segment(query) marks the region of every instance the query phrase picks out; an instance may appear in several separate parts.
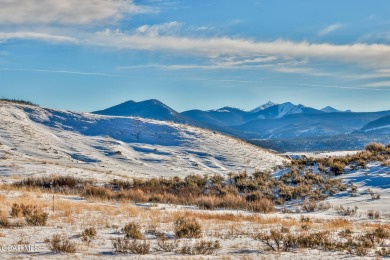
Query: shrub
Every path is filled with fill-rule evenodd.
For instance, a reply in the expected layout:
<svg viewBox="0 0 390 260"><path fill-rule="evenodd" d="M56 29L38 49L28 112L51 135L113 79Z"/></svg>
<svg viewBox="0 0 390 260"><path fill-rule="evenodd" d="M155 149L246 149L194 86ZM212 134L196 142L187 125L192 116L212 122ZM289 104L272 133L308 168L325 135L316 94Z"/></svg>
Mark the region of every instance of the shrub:
<svg viewBox="0 0 390 260"><path fill-rule="evenodd" d="M37 207L32 205L27 205L14 203L11 208L11 213L10 213L12 217L22 217L31 216L33 212L34 211L38 208Z"/></svg>
<svg viewBox="0 0 390 260"><path fill-rule="evenodd" d="M331 204L328 202L321 202L314 200L309 200L311 201L305 200L302 205L302 209L307 212L313 212L319 210L327 210L331 208Z"/></svg>
<svg viewBox="0 0 390 260"><path fill-rule="evenodd" d="M362 246L358 246L355 250L355 254L358 256L367 256L368 254L368 249Z"/></svg>
<svg viewBox="0 0 390 260"><path fill-rule="evenodd" d="M112 242L115 252L120 253L128 253L144 255L149 253L150 251L150 244L147 240L142 241L134 240L129 240L125 238L118 238L113 240L112 241Z"/></svg>
<svg viewBox="0 0 390 260"><path fill-rule="evenodd" d="M345 216L355 216L357 213L358 207L356 206L353 208L348 208L350 207L345 208L342 206L339 206L335 207L336 212L340 215Z"/></svg>
<svg viewBox="0 0 390 260"><path fill-rule="evenodd" d="M214 241L208 241L203 240L196 242L196 244L194 246L194 250L196 255L209 255L213 254L218 250L221 248L220 242L218 240Z"/></svg>
<svg viewBox="0 0 390 260"><path fill-rule="evenodd" d="M368 151L375 153L381 152L385 150L385 149L384 145L383 145L379 143L372 142L365 146L365 150Z"/></svg>
<svg viewBox="0 0 390 260"><path fill-rule="evenodd" d="M180 254L185 255L209 255L213 254L218 250L221 248L220 242L218 240L214 241L211 241L201 240L192 245L188 242L183 245L177 252Z"/></svg>
<svg viewBox="0 0 390 260"><path fill-rule="evenodd" d="M158 249L159 249L165 252L173 252L178 248L179 244L176 240L170 241L164 237L160 239L158 239L157 244Z"/></svg>
<svg viewBox="0 0 390 260"><path fill-rule="evenodd" d="M379 219L380 217L380 213L379 211L375 211L375 213L373 210L369 210L367 213L367 217L370 219Z"/></svg>
<svg viewBox="0 0 390 260"><path fill-rule="evenodd" d="M8 218L5 216L0 216L0 227L6 228L10 226L10 224Z"/></svg>
<svg viewBox="0 0 390 260"><path fill-rule="evenodd" d="M376 253L378 256L385 257L390 257L390 248L382 248L378 250L377 249Z"/></svg>
<svg viewBox="0 0 390 260"><path fill-rule="evenodd" d="M132 223L130 223L123 228L123 232L126 234L126 238L137 239L143 239L143 235L140 230L140 226L138 224Z"/></svg>
<svg viewBox="0 0 390 260"><path fill-rule="evenodd" d="M61 252L66 253L75 253L76 251L76 243L72 242L67 238L65 237L61 237L61 235L57 234L52 237L52 238L47 240L48 246L51 251L57 253Z"/></svg>
<svg viewBox="0 0 390 260"><path fill-rule="evenodd" d="M339 161L335 161L330 167L330 169L336 176L339 175L343 174L344 173L345 165L344 163Z"/></svg>
<svg viewBox="0 0 390 260"><path fill-rule="evenodd" d="M84 186L89 182L82 179L71 176L45 176L41 177L30 177L14 183L13 185L17 187L38 187L44 189L52 189L60 192L65 191L68 189L73 189Z"/></svg>
<svg viewBox="0 0 390 260"><path fill-rule="evenodd" d="M45 226L48 219L48 213L45 213L42 209L38 209L37 206L30 205L18 204L14 203L11 208L11 213L10 213L12 217L21 217L21 216L25 217L26 223L30 225L37 226Z"/></svg>
<svg viewBox="0 0 390 260"><path fill-rule="evenodd" d="M274 203L270 200L266 198L262 198L249 204L249 210L251 210L255 212L266 213L270 213L275 211Z"/></svg>
<svg viewBox="0 0 390 260"><path fill-rule="evenodd" d="M107 199L111 199L113 196L112 190L104 187L98 187L87 184L85 188L83 194L85 197L92 198Z"/></svg>
<svg viewBox="0 0 390 260"><path fill-rule="evenodd" d="M197 220L193 218L189 218L181 217L174 222L175 227L174 231L177 238L200 238L202 233L201 226Z"/></svg>
<svg viewBox="0 0 390 260"><path fill-rule="evenodd" d="M271 230L270 233L260 233L254 236L254 239L260 241L273 251L280 251L283 245L284 234L281 231L277 230Z"/></svg>
<svg viewBox="0 0 390 260"><path fill-rule="evenodd" d="M89 244L92 240L93 239L96 237L97 233L96 229L92 227L91 228L87 228L80 234L82 241L87 243Z"/></svg>
<svg viewBox="0 0 390 260"><path fill-rule="evenodd" d="M34 226L45 226L48 219L48 213L44 212L43 212L40 210L36 210L30 215L25 217L27 224Z"/></svg>

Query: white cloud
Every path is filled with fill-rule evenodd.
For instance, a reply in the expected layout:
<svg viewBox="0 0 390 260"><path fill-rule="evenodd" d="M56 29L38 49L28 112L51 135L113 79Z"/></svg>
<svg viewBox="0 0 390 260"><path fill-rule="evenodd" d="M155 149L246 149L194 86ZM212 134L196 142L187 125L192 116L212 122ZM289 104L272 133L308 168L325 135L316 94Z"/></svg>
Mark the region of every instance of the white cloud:
<svg viewBox="0 0 390 260"><path fill-rule="evenodd" d="M343 28L343 25L339 23L335 23L337 24L333 24L328 26L321 30L318 34L319 36L323 36L333 32L341 28L342 26Z"/></svg>
<svg viewBox="0 0 390 260"><path fill-rule="evenodd" d="M366 86L373 87L390 87L390 81L380 81L378 82L370 83L366 84Z"/></svg>
<svg viewBox="0 0 390 260"><path fill-rule="evenodd" d="M192 38L172 36L160 36L128 35L121 32L107 30L98 34L88 40L90 44L101 46L105 46L114 47L119 49L159 51L171 52L175 54L184 54L198 56L203 56L213 59L225 57L230 57L241 58L246 57L273 56L282 59L313 59L357 64L366 67L385 68L390 66L390 46L382 44L365 44L359 43L347 45L339 45L323 43L295 42L280 40L269 42L263 42L244 39L223 37L219 38Z"/></svg>
<svg viewBox="0 0 390 260"><path fill-rule="evenodd" d="M174 22L152 27L148 27L143 29L137 28L144 33L127 34L117 30L106 30L93 34L85 34L81 37L32 32L6 32L0 33L0 40L17 39L26 39L59 42L97 46L127 50L144 50L170 53L176 55L187 55L207 58L209 65L217 67L248 68L260 66L287 63L284 69L286 73L289 67L299 67L313 60L347 63L377 70L390 68L390 46L385 44L366 44L360 43L345 45L339 45L323 43L296 42L281 40L266 42L237 38L220 37L202 38L194 38L169 35L158 35L163 30L168 30L180 26L180 23Z"/></svg>
<svg viewBox="0 0 390 260"><path fill-rule="evenodd" d="M47 73L66 74L74 74L78 75L95 76L114 77L120 77L120 75L103 73L93 72L74 71L60 70L54 70L34 69L14 69L4 68L0 68L0 71L15 71L34 72Z"/></svg>
<svg viewBox="0 0 390 260"><path fill-rule="evenodd" d="M52 42L57 42L70 43L74 44L79 42L76 38L66 36L54 35L44 33L30 32L19 32L1 33L0 31L0 41L15 39L32 40L36 40Z"/></svg>
<svg viewBox="0 0 390 260"><path fill-rule="evenodd" d="M157 36L163 34L171 34L178 31L182 26L182 25L183 24L176 21L172 21L174 22L162 23L164 24L150 25L143 25L139 27L135 30L137 34L142 34L152 36Z"/></svg>
<svg viewBox="0 0 390 260"><path fill-rule="evenodd" d="M150 12L155 11L155 9L135 5L132 0L0 0L0 24L20 24L41 23L45 24L49 23L72 24L85 24L106 19L119 19L125 14L132 14Z"/></svg>
<svg viewBox="0 0 390 260"><path fill-rule="evenodd" d="M359 90L383 90L381 89L375 89L371 88L357 87L339 86L330 85L326 85L308 84L298 84L296 85L305 86L319 88L331 88L342 89Z"/></svg>

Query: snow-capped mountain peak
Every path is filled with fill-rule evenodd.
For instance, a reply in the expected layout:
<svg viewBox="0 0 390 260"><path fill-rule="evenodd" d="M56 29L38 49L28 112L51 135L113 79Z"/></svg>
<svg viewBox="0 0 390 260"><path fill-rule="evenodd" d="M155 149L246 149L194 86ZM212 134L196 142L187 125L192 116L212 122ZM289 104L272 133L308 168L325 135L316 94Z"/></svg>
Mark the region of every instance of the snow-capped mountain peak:
<svg viewBox="0 0 390 260"><path fill-rule="evenodd" d="M268 102L260 106L249 111L249 112L254 113L261 111L273 106L277 105L277 104L271 101L268 101Z"/></svg>
<svg viewBox="0 0 390 260"><path fill-rule="evenodd" d="M330 106L327 106L323 108L320 110L326 113L328 113L341 112L341 111L334 108Z"/></svg>
<svg viewBox="0 0 390 260"><path fill-rule="evenodd" d="M306 107L300 104L299 105L295 105L290 102L287 102L279 105L278 106L278 115L275 117L280 118L286 116L284 115L293 114L297 114L302 113L303 108L305 108Z"/></svg>

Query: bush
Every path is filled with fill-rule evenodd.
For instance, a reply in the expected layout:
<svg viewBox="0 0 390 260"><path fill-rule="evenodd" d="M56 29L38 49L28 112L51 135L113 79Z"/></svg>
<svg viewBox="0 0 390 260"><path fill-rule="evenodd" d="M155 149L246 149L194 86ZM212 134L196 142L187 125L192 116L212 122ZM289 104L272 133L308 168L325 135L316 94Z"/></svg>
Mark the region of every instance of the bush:
<svg viewBox="0 0 390 260"><path fill-rule="evenodd" d="M51 251L57 253L63 252L64 253L75 253L76 251L76 243L70 241L68 238L62 237L58 234L57 234L52 237L53 238L48 240L48 246Z"/></svg>
<svg viewBox="0 0 390 260"><path fill-rule="evenodd" d="M94 239L96 237L97 233L96 229L92 227L91 228L87 228L80 234L82 241L88 243L88 244L91 243L92 239Z"/></svg>
<svg viewBox="0 0 390 260"><path fill-rule="evenodd" d="M10 226L10 224L8 218L5 216L0 216L0 227L6 228Z"/></svg>
<svg viewBox="0 0 390 260"><path fill-rule="evenodd" d="M365 150L368 151L375 153L382 152L386 149L385 148L384 145L383 145L379 143L372 142L365 146Z"/></svg>
<svg viewBox="0 0 390 260"><path fill-rule="evenodd" d="M218 250L221 248L220 242L218 240L214 241L211 241L201 240L192 245L188 243L184 244L177 252L183 255L209 255L213 254Z"/></svg>
<svg viewBox="0 0 390 260"><path fill-rule="evenodd" d="M113 192L109 189L104 187L100 187L94 186L88 184L85 188L83 194L85 197L90 198L109 199L113 198Z"/></svg>
<svg viewBox="0 0 390 260"><path fill-rule="evenodd" d="M355 216L357 213L358 207L356 206L353 208L348 208L350 207L345 208L342 206L339 206L335 207L335 209L339 215L346 216Z"/></svg>
<svg viewBox="0 0 390 260"><path fill-rule="evenodd" d="M275 211L274 203L270 200L266 198L262 198L249 204L249 210L251 210L255 212L264 213L270 213Z"/></svg>
<svg viewBox="0 0 390 260"><path fill-rule="evenodd" d="M26 216L25 219L27 223L28 224L34 226L45 226L48 219L48 213L43 212L39 210L35 210L30 216Z"/></svg>
<svg viewBox="0 0 390 260"><path fill-rule="evenodd" d="M370 219L379 219L380 217L380 213L379 211L375 211L375 213L373 210L369 210L367 213L367 217Z"/></svg>
<svg viewBox="0 0 390 260"><path fill-rule="evenodd" d="M34 211L38 208L37 207L32 205L27 205L14 203L11 208L11 213L10 213L12 217L22 217L31 216L33 212Z"/></svg>
<svg viewBox="0 0 390 260"><path fill-rule="evenodd" d="M36 187L44 189L52 189L56 191L63 191L67 189L73 189L84 186L89 182L79 178L76 178L72 176L44 176L42 177L30 177L14 183L13 185L17 187Z"/></svg>
<svg viewBox="0 0 390 260"><path fill-rule="evenodd" d="M344 173L345 165L344 163L339 161L335 161L330 167L330 169L336 176L339 175L343 174Z"/></svg>
<svg viewBox="0 0 390 260"><path fill-rule="evenodd" d="M26 223L30 225L37 226L45 226L48 219L49 214L42 211L44 210L37 208L37 206L30 205L18 204L14 203L11 208L11 213L10 213L12 217L21 217L21 216L25 217Z"/></svg>
<svg viewBox="0 0 390 260"><path fill-rule="evenodd" d="M331 208L331 204L328 202L321 202L314 200L305 200L302 205L302 210L306 211L307 212L313 212L319 210L327 210Z"/></svg>
<svg viewBox="0 0 390 260"><path fill-rule="evenodd" d="M378 250L377 249L376 253L378 256L385 257L390 257L390 248L382 248Z"/></svg>
<svg viewBox="0 0 390 260"><path fill-rule="evenodd" d="M143 235L140 230L140 226L138 224L132 223L130 223L123 228L123 232L126 234L126 238L137 239L143 239Z"/></svg>
<svg viewBox="0 0 390 260"><path fill-rule="evenodd" d="M176 240L170 241L165 238L161 238L163 239L158 239L157 244L158 249L159 249L165 252L173 252L178 248L179 244Z"/></svg>
<svg viewBox="0 0 390 260"><path fill-rule="evenodd" d="M115 252L120 253L126 253L139 254L144 255L149 253L150 251L150 244L148 241L144 240L145 241L130 240L123 238L117 238L112 241Z"/></svg>
<svg viewBox="0 0 390 260"><path fill-rule="evenodd" d="M202 233L201 226L199 223L196 219L190 218L180 217L174 222L175 227L174 231L177 238L200 238Z"/></svg>

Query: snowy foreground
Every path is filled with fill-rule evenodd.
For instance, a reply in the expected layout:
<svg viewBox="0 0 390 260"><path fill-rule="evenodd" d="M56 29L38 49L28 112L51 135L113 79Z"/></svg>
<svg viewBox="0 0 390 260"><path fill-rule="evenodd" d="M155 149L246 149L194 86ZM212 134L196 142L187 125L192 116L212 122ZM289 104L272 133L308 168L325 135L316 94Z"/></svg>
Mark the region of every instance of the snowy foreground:
<svg viewBox="0 0 390 260"><path fill-rule="evenodd" d="M329 238L333 241L345 241L344 233L352 232L352 238L364 235L382 226L390 232L390 168L375 162L367 164L367 169L347 170L345 174L338 176L347 184L352 182L358 189L352 197L349 191L342 192L323 201L329 206L314 212L305 212L296 201L277 206L277 212L270 214L261 214L238 210L202 210L195 206L185 206L151 203L140 203L109 201L58 194L54 195L37 190L25 190L5 185L0 190L0 259L226 259L374 259L378 248L390 249L389 239L384 239L382 243L358 256L354 248L352 255L345 250L294 248L286 252L276 252L254 237L259 233L284 228L293 234L309 232L329 232ZM100 116L83 113L76 113L0 102L0 183L5 184L28 176L57 175L70 175L82 178L93 178L101 182L117 178L164 176L185 176L189 174L220 173L274 169L286 163L287 159L236 139L202 129L171 123L137 118ZM145 255L115 252L112 240L125 237L122 228L130 222L138 223L144 239L150 243L150 252ZM171 252L164 251L158 245L158 234L163 233L170 243L175 243L174 222L180 217L196 218L202 226L201 239L181 239ZM14 203L36 205L50 214L46 226L17 225L24 222L22 217L10 218L9 213ZM48 242L56 233L76 244L76 253L54 253L48 246ZM183 248L195 246L201 241L219 241L221 247L208 255L189 255L182 252ZM3 245L34 245L35 250L28 252L1 251ZM94 227L98 233L89 243L85 242L80 235L84 229ZM355 152L304 154L317 157L341 156ZM1 228L1 217L7 217L14 226L10 228ZM347 215L341 214L339 206L356 210L356 213ZM283 169L275 172L275 177L282 173ZM375 217L370 217L370 212L378 213ZM374 199L371 194L380 195Z"/></svg>
<svg viewBox="0 0 390 260"><path fill-rule="evenodd" d="M262 170L268 170L278 166L282 166L287 159L237 139L203 129L167 122L139 118L102 116L85 113L79 113L49 109L0 101L0 158L2 158L0 166L0 175L6 176L48 174L70 174L80 177L94 178L100 180L104 180L116 178L162 176L185 176L189 174L210 174L217 173L224 174L243 171L252 172L257 169Z"/></svg>

